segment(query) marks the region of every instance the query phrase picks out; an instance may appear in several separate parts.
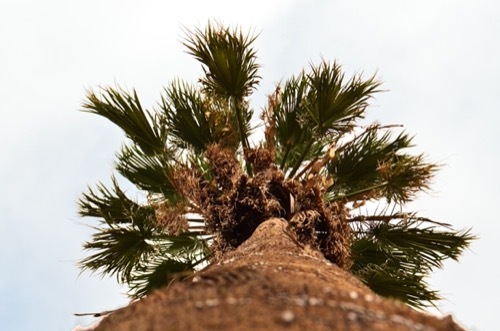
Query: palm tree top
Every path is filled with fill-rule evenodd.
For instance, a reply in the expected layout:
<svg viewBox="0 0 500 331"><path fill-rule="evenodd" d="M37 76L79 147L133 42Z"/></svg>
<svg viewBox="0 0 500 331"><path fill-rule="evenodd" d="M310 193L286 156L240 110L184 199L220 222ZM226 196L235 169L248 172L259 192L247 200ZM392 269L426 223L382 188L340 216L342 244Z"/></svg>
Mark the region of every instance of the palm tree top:
<svg viewBox="0 0 500 331"><path fill-rule="evenodd" d="M448 224L438 223L404 210L405 204L413 200L419 192L428 190L439 165L428 161L425 156L410 153L413 138L398 126L362 123L370 101L381 89L381 83L373 76L366 78L359 73L347 78L338 63L324 60L280 83L269 96L261 115L262 141L252 146L249 139L256 129L250 124L253 116L249 98L260 82L256 52L253 47L256 36L209 22L206 28L187 31L183 43L188 53L201 63L203 74L195 85L177 79L166 86L159 104L151 111L143 108L135 91L106 87L88 92L82 110L105 117L122 129L128 139L117 156L116 171L146 194L147 202L139 203L127 197L114 178L110 188L101 183L83 195L80 201L80 215L99 218L93 238L83 246L93 253L81 261L81 268L117 276L119 281L129 285L131 297L138 298L173 280L186 277L204 265L218 260L224 253L234 249L250 237L259 224L271 217L279 217L287 221L287 231L301 244L319 250L328 260L353 273L378 293L418 306L433 304L441 296L427 285L425 278L448 258L457 259L474 238L469 231L455 231ZM379 205L373 214L363 205Z"/></svg>

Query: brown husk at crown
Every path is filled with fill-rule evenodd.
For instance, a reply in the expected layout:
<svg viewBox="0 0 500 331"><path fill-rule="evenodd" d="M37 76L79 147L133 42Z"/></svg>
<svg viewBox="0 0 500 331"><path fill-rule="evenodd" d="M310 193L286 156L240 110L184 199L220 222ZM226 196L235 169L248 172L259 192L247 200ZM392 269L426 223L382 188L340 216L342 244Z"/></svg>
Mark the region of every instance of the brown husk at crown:
<svg viewBox="0 0 500 331"><path fill-rule="evenodd" d="M288 221L287 234L292 235L299 244L320 250L327 259L345 269L351 266L350 252L351 230L346 221L346 211L342 205L330 204L323 200L324 189L320 177L302 181L286 179L284 173L275 165L272 153L264 148L249 149L245 151L246 158L253 168L254 174L251 178L244 173L232 150L213 145L208 148L205 156L210 166L210 174L205 176L198 170L187 166L177 170L175 176L176 186L186 199L198 207L204 218L208 232L214 234L214 241L212 247L215 259L220 259L223 253L233 250L251 236L259 224L272 217L279 217Z"/></svg>
<svg viewBox="0 0 500 331"><path fill-rule="evenodd" d="M161 227L165 229L167 233L173 235L178 235L187 232L189 228L188 221L185 215L185 207L181 202L173 206L165 202L155 205L155 216L157 224Z"/></svg>

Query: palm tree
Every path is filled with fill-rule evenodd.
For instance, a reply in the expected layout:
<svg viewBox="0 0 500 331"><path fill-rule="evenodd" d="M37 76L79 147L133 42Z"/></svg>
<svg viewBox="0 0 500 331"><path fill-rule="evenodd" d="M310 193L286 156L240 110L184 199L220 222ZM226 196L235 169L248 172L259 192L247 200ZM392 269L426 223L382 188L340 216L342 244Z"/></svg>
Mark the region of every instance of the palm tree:
<svg viewBox="0 0 500 331"><path fill-rule="evenodd" d="M277 243L284 238L301 250L311 252L344 270L381 296L394 298L415 307L434 305L441 295L429 287L425 279L448 258L457 259L474 238L468 230L460 231L405 210L405 205L414 199L419 192L427 190L439 166L426 160L425 156L409 153L413 138L398 125L363 124L362 120L372 98L381 91L381 84L375 76L364 78L360 73L348 78L338 63L323 60L278 85L270 95L260 117L260 124L255 124L249 98L260 82L256 53L252 45L256 37L236 29L210 23L206 28L187 31L183 43L188 53L201 63L204 74L195 85L177 79L165 88L161 101L154 110L144 110L135 91L107 87L89 91L83 106L85 111L105 117L123 130L128 139L117 156L116 171L143 192L144 201L139 202L129 198L113 176L111 188L101 183L85 192L79 202L81 215L98 218L92 239L83 246L92 253L81 261L82 269L116 276L119 282L128 284L130 298L139 299L149 295L156 289L178 283L182 286L205 269L215 266L242 249L266 222L281 222L281 238L274 236L273 242ZM263 254L274 255L273 251L265 250ZM275 253L284 248L278 245Z"/></svg>

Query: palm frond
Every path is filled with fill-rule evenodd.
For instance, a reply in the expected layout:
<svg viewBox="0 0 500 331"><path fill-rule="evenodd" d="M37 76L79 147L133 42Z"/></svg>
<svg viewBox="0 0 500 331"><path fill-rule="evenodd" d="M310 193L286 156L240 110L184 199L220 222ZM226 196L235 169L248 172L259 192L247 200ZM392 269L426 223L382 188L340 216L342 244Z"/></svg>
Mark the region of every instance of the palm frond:
<svg viewBox="0 0 500 331"><path fill-rule="evenodd" d="M324 61L318 66L311 66L311 72L307 75L309 88L308 99L308 108L309 120L314 122L318 137L329 133L338 136L351 131L355 124L355 121L363 117L369 101L375 93L380 92L379 87L382 84L373 77L365 80L359 75L355 75L347 82L344 81L344 74L340 65L336 63L330 64Z"/></svg>
<svg viewBox="0 0 500 331"><path fill-rule="evenodd" d="M385 266L393 268L403 268L406 270L412 270L416 273L424 273L429 271L429 268L421 264L416 256L407 254L405 251L397 247L386 245L382 245L372 238L363 235L352 242L351 250L354 262L351 271L356 274L369 265L374 265Z"/></svg>
<svg viewBox="0 0 500 331"><path fill-rule="evenodd" d="M440 224L413 214L396 214L390 215L358 216L349 220L357 230L351 249L353 260L352 272L379 294L396 298L416 307L421 307L434 304L432 303L440 298L437 292L429 289L428 284L423 280L436 268L441 268L445 259L457 259L475 238L469 231L454 231Z"/></svg>
<svg viewBox="0 0 500 331"><path fill-rule="evenodd" d="M129 146L123 144L121 152L117 156L116 168L119 173L139 188L147 191L151 193L161 193L167 199L173 202L178 201L180 197L172 182L173 170L173 166L172 161L168 161L164 160L164 155L147 155L135 145ZM174 158L176 156L172 155L170 157Z"/></svg>
<svg viewBox="0 0 500 331"><path fill-rule="evenodd" d="M237 29L232 30L224 27L219 24L215 25L209 23L204 31L197 29L194 31L188 31L187 36L184 40L183 44L188 49L188 53L194 56L203 66L205 77L200 80L209 94L214 94L229 98L241 99L249 94L259 82L260 78L257 73L259 66L256 62L256 52L251 46L257 37L247 34L246 36L241 30Z"/></svg>
<svg viewBox="0 0 500 331"><path fill-rule="evenodd" d="M423 155L415 156L401 153L401 150L411 147L411 137L403 132L396 137L392 138L392 132L375 125L369 127L355 138L339 147L334 156L327 166L328 173L332 176L334 183L329 189L332 199L336 201L342 200L353 201L361 199L365 200L378 199L384 197L389 201L406 202L412 199L416 192L428 189L430 181L437 169L437 165L425 162Z"/></svg>
<svg viewBox="0 0 500 331"><path fill-rule="evenodd" d="M130 288L128 293L131 298L138 299L150 293L154 290L161 287L169 285L172 281L181 280L192 275L198 265L206 261L209 255L208 247L206 241L190 233L186 233L178 236L172 236L164 237L160 245L158 254L145 265L141 268L137 269L129 282Z"/></svg>
<svg viewBox="0 0 500 331"><path fill-rule="evenodd" d="M301 120L305 115L306 109L304 100L306 96L306 84L305 77L303 74L298 77L293 77L285 82L282 92L278 88L277 100L272 100L273 104L268 105L268 126L272 120L275 132L276 146L276 159L282 169L286 171L287 168L293 168L298 161L299 156L303 153L302 149L305 147L303 142L312 140L313 133L311 127L302 125Z"/></svg>
<svg viewBox="0 0 500 331"><path fill-rule="evenodd" d="M106 188L103 184L99 184L96 192L91 189L79 200L81 216L101 217L100 226L93 228L97 231L92 235L92 240L83 244L84 249L97 252L85 258L80 262L80 266L85 269L104 274L116 275L119 282L124 282L128 281L134 268L141 263L150 255L156 250L150 242L155 235L155 210L150 206L142 206L129 199L121 189L113 177L113 190Z"/></svg>
<svg viewBox="0 0 500 331"><path fill-rule="evenodd" d="M415 255L425 263L433 267L442 267L442 262L446 259L451 258L456 260L470 244L475 237L471 235L469 230L465 231L457 231L450 229L440 229L436 224L423 225L429 221L410 215L398 215L393 216L397 216L401 219L396 223L382 222L370 227L370 235L381 245L396 247L404 251Z"/></svg>
<svg viewBox="0 0 500 331"><path fill-rule="evenodd" d="M241 142L244 149L249 149L247 128L249 123L249 108L244 98L249 95L259 82L260 78L257 73L259 66L256 62L256 51L251 47L256 37L248 34L244 35L242 31L237 29L232 30L219 25L208 24L204 32L198 29L193 32L188 32L183 44L188 49L188 53L192 55L202 64L205 76L200 79L206 94L221 97L229 101L231 109L236 117ZM248 167L249 174L252 171Z"/></svg>
<svg viewBox="0 0 500 331"><path fill-rule="evenodd" d="M164 132L162 132L162 126L157 125L158 119L143 109L135 91L131 94L120 88L115 89L108 87L102 89L99 95L92 91L88 91L87 98L83 105L84 111L96 114L106 118L121 128L132 141L138 144L143 151L147 154L161 153L165 145Z"/></svg>
<svg viewBox="0 0 500 331"><path fill-rule="evenodd" d="M394 201L401 203L405 203L413 200L417 193L426 190L430 189L430 182L436 172L440 166L436 164L426 162L423 154L417 155L404 154L402 155L397 155L391 162L381 163L378 168L379 172L386 183L382 189L383 195L389 202Z"/></svg>
<svg viewBox="0 0 500 331"><path fill-rule="evenodd" d="M149 264L140 272L133 276L130 282L130 287L128 293L129 296L134 299L139 299L149 294L156 289L166 286L175 280L181 280L191 275L194 271L194 269L191 265L190 261L179 261L173 258L161 257Z"/></svg>
<svg viewBox="0 0 500 331"><path fill-rule="evenodd" d="M178 80L165 89L166 97L162 98L161 107L165 114L166 124L170 129L169 133L173 136L173 142L180 147L184 148L187 145L191 146L198 153L204 151L209 144L214 143L214 139L212 132L211 124L208 120L208 109L206 109L200 93L192 87Z"/></svg>
<svg viewBox="0 0 500 331"><path fill-rule="evenodd" d="M100 182L97 186L97 190L89 189L88 193L84 193L82 197L79 201L79 212L81 216L103 218L107 224L132 224L141 228L146 223L148 219L154 216L154 209L148 206L142 206L131 200L127 196L120 188L115 178L112 178L113 190L109 189Z"/></svg>
<svg viewBox="0 0 500 331"><path fill-rule="evenodd" d="M410 305L419 308L434 306L437 301L442 299L438 292L430 289L424 279L427 274L412 273L405 269L396 268L371 264L359 271L357 275L366 285L376 293L382 296L397 299Z"/></svg>
<svg viewBox="0 0 500 331"><path fill-rule="evenodd" d="M240 142L238 133L233 128L238 125L236 114L230 108L230 103L226 100L214 97L208 98L199 91L185 83L177 81L165 89L166 94L162 99L161 108L165 115L166 126L169 128L170 137L175 145L181 148L191 148L198 153L204 152L210 144L218 144L236 150ZM251 111L246 111L247 117L243 121L249 124L252 113ZM248 126L244 131L246 138L250 134Z"/></svg>
<svg viewBox="0 0 500 331"><path fill-rule="evenodd" d="M360 75L356 75L346 82L340 65L336 63L330 64L323 61L320 65L316 66L311 65L311 71L292 78L285 83L281 97L271 113L276 127L277 141L281 147L276 153L281 157L281 166L291 165L290 177L294 176L304 161L316 157L330 145L336 142L344 135L352 131L356 125L356 121L363 118L369 100L374 94L379 92L380 83L373 77L365 80ZM288 156L295 156L293 162ZM293 144L299 140L301 144Z"/></svg>
<svg viewBox="0 0 500 331"><path fill-rule="evenodd" d="M106 275L116 275L119 282L125 283L130 281L133 272L138 266L143 265L148 258L156 252L156 247L151 241L154 237L153 226L144 226L140 227L133 224L128 224L124 225L120 224L107 223L95 228L96 232L92 236L92 240L83 244L84 250L91 250L97 252L85 258L80 263L81 269L86 269Z"/></svg>

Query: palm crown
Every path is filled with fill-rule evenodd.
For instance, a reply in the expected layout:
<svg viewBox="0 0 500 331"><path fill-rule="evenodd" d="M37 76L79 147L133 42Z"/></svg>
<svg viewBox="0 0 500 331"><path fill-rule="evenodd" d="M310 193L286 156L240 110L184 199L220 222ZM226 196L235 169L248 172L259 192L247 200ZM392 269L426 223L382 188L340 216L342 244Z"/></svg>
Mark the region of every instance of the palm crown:
<svg viewBox="0 0 500 331"><path fill-rule="evenodd" d="M252 46L255 37L217 24L209 24L205 30L188 31L183 43L191 55L202 64L203 74L198 83L192 85L177 79L167 87L157 108L151 111L143 109L135 91L130 93L120 88L102 88L97 92L89 90L83 110L106 117L123 130L128 139L117 156L116 171L146 194L146 202L139 203L127 197L113 177L111 188L100 184L84 193L79 202L81 215L99 218L92 239L83 246L92 253L81 261L81 268L117 276L119 282L128 284L130 297L139 298L175 280L187 277L203 266L216 260L225 252L237 247L250 236L258 225L270 217L280 217L288 221L287 231L302 245L308 245L322 252L327 259L350 271L379 294L396 298L415 306L426 306L440 298L438 293L428 287L425 278L447 258L457 259L474 237L467 231L454 231L450 226L403 211L404 204L415 198L416 193L427 189L439 165L427 162L423 156L407 153L413 138L396 126L384 126L376 123L366 126L360 125L371 98L380 91L380 83L374 76L366 79L359 74L347 79L340 65L324 61L286 80L271 93L261 115L263 140L256 144L250 144L250 136L256 129L251 124L253 113L248 99L260 81L256 53ZM367 203L379 205L372 214L359 207Z"/></svg>

